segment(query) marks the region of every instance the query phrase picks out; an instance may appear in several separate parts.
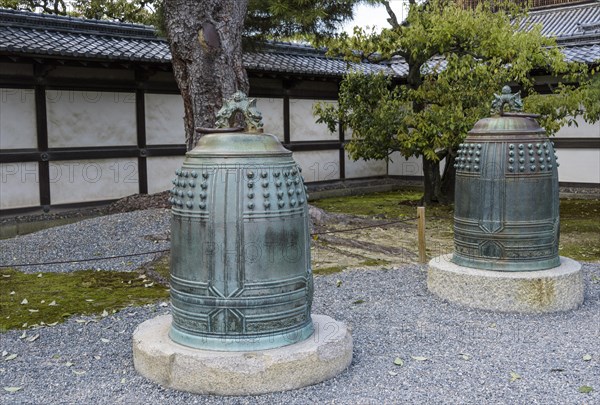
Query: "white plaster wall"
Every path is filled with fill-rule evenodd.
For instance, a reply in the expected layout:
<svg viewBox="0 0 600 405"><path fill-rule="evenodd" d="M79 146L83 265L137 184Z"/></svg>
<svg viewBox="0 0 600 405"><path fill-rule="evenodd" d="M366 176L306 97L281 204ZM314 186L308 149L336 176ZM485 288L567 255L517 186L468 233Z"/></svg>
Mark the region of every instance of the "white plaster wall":
<svg viewBox="0 0 600 405"><path fill-rule="evenodd" d="M184 156L173 156L171 157L151 157L147 158L148 190L150 194L167 190L173 187L171 181L175 176L175 170L181 167L184 160Z"/></svg>
<svg viewBox="0 0 600 405"><path fill-rule="evenodd" d="M47 90L46 94L49 148L66 147L107 146L132 145L137 144L135 104L135 94L130 93L62 90Z"/></svg>
<svg viewBox="0 0 600 405"><path fill-rule="evenodd" d="M139 193L137 159L98 159L96 160L64 161L58 161L50 163L50 180L51 204L57 204L87 202L120 198L129 195Z"/></svg>
<svg viewBox="0 0 600 405"><path fill-rule="evenodd" d="M559 177L559 182L595 183L600 184L600 149L557 149L558 161L560 165L558 169Z"/></svg>
<svg viewBox="0 0 600 405"><path fill-rule="evenodd" d="M35 95L33 89L14 89L0 88L0 149L37 148L35 108Z"/></svg>
<svg viewBox="0 0 600 405"><path fill-rule="evenodd" d="M316 124L316 118L313 114L313 106L320 100L312 100L290 99L290 139L292 142L297 141L316 141L335 140L339 139L338 131L330 132L325 124ZM328 100L327 103L338 104Z"/></svg>
<svg viewBox="0 0 600 405"><path fill-rule="evenodd" d="M576 119L578 125L566 126L568 125L563 126L555 135L556 138L600 138L600 121L593 124L586 121L581 118Z"/></svg>
<svg viewBox="0 0 600 405"><path fill-rule="evenodd" d="M283 99L277 98L257 98L257 109L262 113L264 128L264 132L277 136L282 142L284 139L283 110Z"/></svg>
<svg viewBox="0 0 600 405"><path fill-rule="evenodd" d="M302 174L307 182L340 179L339 160L339 153L337 150L325 151L297 152L292 153L294 160L299 164L302 169Z"/></svg>
<svg viewBox="0 0 600 405"><path fill-rule="evenodd" d="M391 160L388 167L388 175L407 176L416 176L423 177L423 172L422 157L416 158L410 156L408 160L398 152L396 152L391 155L393 162ZM439 161L439 169L440 175L443 175L446 162L445 158Z"/></svg>
<svg viewBox="0 0 600 405"><path fill-rule="evenodd" d="M344 131L344 139L346 140L350 140L352 139L353 129L349 127L346 127Z"/></svg>
<svg viewBox="0 0 600 405"><path fill-rule="evenodd" d="M40 205L39 186L39 177L38 164L35 162L21 162L17 163L6 163L0 164L0 209L20 208Z"/></svg>
<svg viewBox="0 0 600 405"><path fill-rule="evenodd" d="M372 160L366 161L362 159L356 161L352 160L346 153L345 170L345 178L357 178L375 176L382 176L387 174L387 163L383 160Z"/></svg>
<svg viewBox="0 0 600 405"><path fill-rule="evenodd" d="M392 162L391 160L388 166L388 174L396 176L423 176L422 165L421 158L410 157L407 161L399 152L396 152L391 155Z"/></svg>
<svg viewBox="0 0 600 405"><path fill-rule="evenodd" d="M185 144L184 113L183 99L180 95L160 94L145 94L145 112L146 140L148 145L169 144Z"/></svg>

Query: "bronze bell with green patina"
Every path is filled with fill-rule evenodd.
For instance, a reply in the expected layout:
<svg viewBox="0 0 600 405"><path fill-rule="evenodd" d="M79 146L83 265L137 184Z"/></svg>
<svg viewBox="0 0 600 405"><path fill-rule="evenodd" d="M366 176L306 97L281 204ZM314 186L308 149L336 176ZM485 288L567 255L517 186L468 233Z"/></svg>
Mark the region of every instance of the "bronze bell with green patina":
<svg viewBox="0 0 600 405"><path fill-rule="evenodd" d="M188 152L181 168L177 170L170 199L172 206L171 245L171 293L173 322L170 332L171 340L181 344L199 349L240 351L266 349L284 346L304 340L313 333L311 310L313 287L310 263L310 241L306 190L300 168L292 158L292 153L283 147L276 137L262 132L261 114L256 110L255 100L249 100L242 92L236 92L217 114L217 130L198 129L205 133L192 151ZM235 114L244 116L247 128L231 128Z"/></svg>
<svg viewBox="0 0 600 405"><path fill-rule="evenodd" d="M557 161L553 144L535 120L536 115L520 113L522 104L519 94L511 94L511 87L505 86L492 105L495 116L479 120L459 147L454 166L457 172L454 223L454 237L455 247L452 261L459 265L479 269L502 271L532 271L552 268L560 265L558 250L559 234L559 191ZM512 112L503 112L507 105Z"/></svg>

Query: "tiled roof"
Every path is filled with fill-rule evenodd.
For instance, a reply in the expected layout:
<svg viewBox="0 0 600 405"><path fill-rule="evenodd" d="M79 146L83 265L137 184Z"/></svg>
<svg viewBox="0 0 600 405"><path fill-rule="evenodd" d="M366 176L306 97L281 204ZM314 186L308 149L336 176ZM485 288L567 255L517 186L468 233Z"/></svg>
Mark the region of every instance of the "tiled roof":
<svg viewBox="0 0 600 405"><path fill-rule="evenodd" d="M563 48L563 54L565 54L566 59L572 61L576 62L591 63L600 61L600 42L595 44L574 45Z"/></svg>
<svg viewBox="0 0 600 405"><path fill-rule="evenodd" d="M258 71L325 76L333 76L338 77L351 70L355 70L367 73L373 73L382 72L392 75L397 74L386 65L367 63L349 63L340 58L325 57L324 51L317 50L311 46L285 43L272 43L259 52L249 52L244 54L244 64L247 69Z"/></svg>
<svg viewBox="0 0 600 405"><path fill-rule="evenodd" d="M542 35L556 37L557 41L562 44L570 44L580 42L591 42L600 43L600 2L595 2L586 4L567 6L541 10L537 11L532 11L527 18L527 24L542 24Z"/></svg>
<svg viewBox="0 0 600 405"><path fill-rule="evenodd" d="M154 62L170 62L170 55L168 47L164 41L153 39L132 38L112 36L100 34L93 35L69 32L60 32L47 29L36 29L1 25L0 30L0 52L42 56L66 57L92 59L118 60Z"/></svg>
<svg viewBox="0 0 600 405"><path fill-rule="evenodd" d="M168 63L172 60L166 40L157 37L152 27L140 25L47 15L0 9L0 53L11 55L80 59L102 61L128 61L152 63ZM398 78L407 76L408 67L400 58L386 64L353 63L349 64L341 59L325 57L324 52L309 46L283 43L272 43L265 48L244 54L244 66L252 71L262 72L337 77L352 69L370 73L382 71ZM597 62L600 58L600 2L530 12L528 22L544 24L543 34L557 36L559 43L564 46L565 57L569 60L591 63Z"/></svg>
<svg viewBox="0 0 600 405"><path fill-rule="evenodd" d="M154 29L143 25L127 24L67 17L43 15L32 13L0 9L0 53L33 56L43 56L73 58L81 58L89 60L131 61L153 63L168 63L172 60L168 46L164 39L156 37ZM259 51L245 53L243 61L246 68L256 71L339 77L350 69L355 69L365 72L374 72L383 71L389 74L395 73L384 65L363 63L359 64L349 64L341 59L325 57L324 52L308 46L282 43L274 43Z"/></svg>
<svg viewBox="0 0 600 405"><path fill-rule="evenodd" d="M170 62L170 52L165 41L156 37L154 29L148 26L58 16L44 15L26 12L0 9L0 52L13 54L110 60L142 61L151 62Z"/></svg>

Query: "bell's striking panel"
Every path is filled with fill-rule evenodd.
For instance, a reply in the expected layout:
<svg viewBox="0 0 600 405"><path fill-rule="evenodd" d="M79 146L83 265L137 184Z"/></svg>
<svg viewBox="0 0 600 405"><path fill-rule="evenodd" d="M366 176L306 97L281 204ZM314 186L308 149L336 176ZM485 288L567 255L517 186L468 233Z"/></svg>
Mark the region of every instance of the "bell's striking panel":
<svg viewBox="0 0 600 405"><path fill-rule="evenodd" d="M292 153L283 147L275 136L269 134L237 132L228 132L203 135L195 149L187 153L183 166L177 170L170 199L172 210L171 292L173 322L169 336L173 341L191 347L213 350L259 350L289 345L305 339L312 334L311 308L313 288L310 264L310 241L306 190L300 168L292 158Z"/></svg>
<svg viewBox="0 0 600 405"><path fill-rule="evenodd" d="M500 116L479 120L469 133L464 143L460 145L455 164L457 171L456 178L454 226L455 249L452 261L459 265L480 269L503 271L529 271L547 269L561 265L558 253L559 231L559 195L557 160L553 145L531 114L505 113Z"/></svg>

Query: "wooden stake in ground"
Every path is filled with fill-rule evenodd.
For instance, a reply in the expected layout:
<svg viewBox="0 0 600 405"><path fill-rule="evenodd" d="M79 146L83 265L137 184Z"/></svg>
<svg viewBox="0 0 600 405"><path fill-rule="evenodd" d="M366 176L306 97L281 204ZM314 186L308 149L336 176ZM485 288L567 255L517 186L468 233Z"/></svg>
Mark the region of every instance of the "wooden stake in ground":
<svg viewBox="0 0 600 405"><path fill-rule="evenodd" d="M426 251L425 230L425 207L417 207L417 213L418 223L417 221L418 229L418 239L419 259L420 263L426 263L427 261Z"/></svg>

